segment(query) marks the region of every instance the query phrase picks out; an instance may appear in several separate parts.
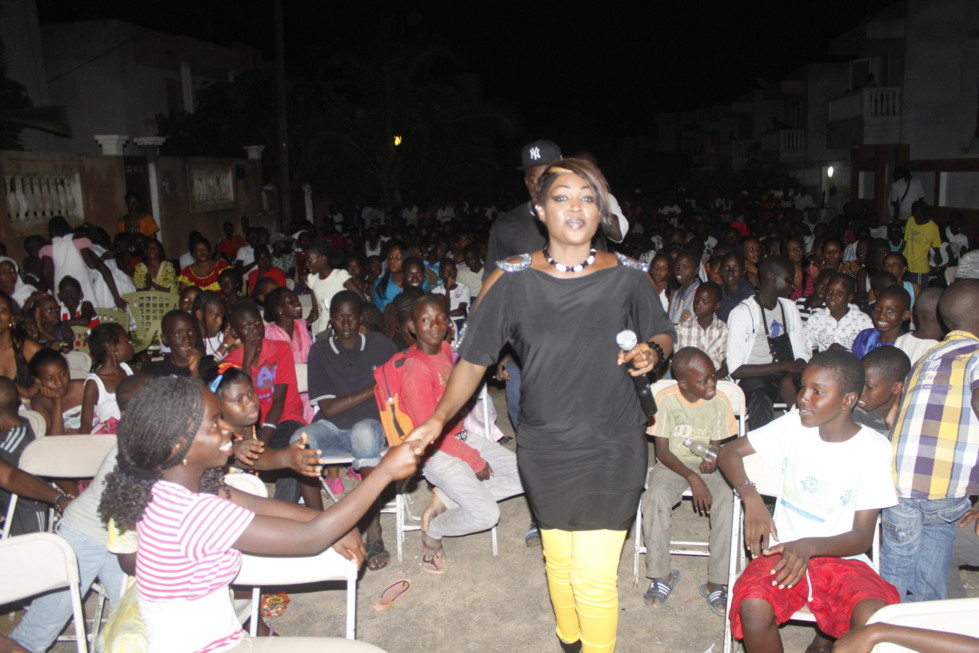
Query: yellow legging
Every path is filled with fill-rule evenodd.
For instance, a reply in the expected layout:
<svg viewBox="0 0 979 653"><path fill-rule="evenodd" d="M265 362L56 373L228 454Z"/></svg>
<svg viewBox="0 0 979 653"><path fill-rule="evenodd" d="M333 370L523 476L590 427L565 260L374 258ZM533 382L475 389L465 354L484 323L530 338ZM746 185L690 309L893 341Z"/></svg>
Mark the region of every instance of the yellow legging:
<svg viewBox="0 0 979 653"><path fill-rule="evenodd" d="M587 531L568 531L544 528L541 532L549 592L557 623L556 632L558 637L567 643L581 640L584 652L611 652L615 649L618 615L617 571L626 531L597 530Z"/></svg>

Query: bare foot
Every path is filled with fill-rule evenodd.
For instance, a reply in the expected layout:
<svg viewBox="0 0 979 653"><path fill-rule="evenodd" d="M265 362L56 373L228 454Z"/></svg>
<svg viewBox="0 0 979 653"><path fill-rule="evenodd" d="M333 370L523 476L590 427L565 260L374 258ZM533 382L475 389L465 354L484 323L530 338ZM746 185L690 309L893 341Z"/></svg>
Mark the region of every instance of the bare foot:
<svg viewBox="0 0 979 653"><path fill-rule="evenodd" d="M437 494L433 492L431 501L430 502L421 515L421 530L423 533L427 533L431 521L440 514L447 510L446 506L442 503ZM442 548L440 544L438 548Z"/></svg>
<svg viewBox="0 0 979 653"><path fill-rule="evenodd" d="M422 532L421 537L423 550L422 563L423 570L429 573L439 575L444 573L446 564L446 560L441 539L435 539Z"/></svg>

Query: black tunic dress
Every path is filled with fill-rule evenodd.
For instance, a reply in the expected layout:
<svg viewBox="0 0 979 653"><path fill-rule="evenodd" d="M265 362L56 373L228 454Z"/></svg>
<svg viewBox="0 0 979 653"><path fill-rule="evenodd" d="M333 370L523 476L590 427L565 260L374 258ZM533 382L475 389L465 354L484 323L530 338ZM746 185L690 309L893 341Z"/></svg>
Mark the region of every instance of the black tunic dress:
<svg viewBox="0 0 979 653"><path fill-rule="evenodd" d="M517 453L521 479L540 527L567 530L627 529L635 514L648 466L645 418L627 371L616 364L616 334L623 329L633 329L642 341L658 334L676 335L647 276L635 263L622 258L619 265L575 279L559 279L529 267L529 257L520 265L514 266L493 285L469 319L459 354L474 365L492 366L504 345L510 343L522 362L520 421Z"/></svg>

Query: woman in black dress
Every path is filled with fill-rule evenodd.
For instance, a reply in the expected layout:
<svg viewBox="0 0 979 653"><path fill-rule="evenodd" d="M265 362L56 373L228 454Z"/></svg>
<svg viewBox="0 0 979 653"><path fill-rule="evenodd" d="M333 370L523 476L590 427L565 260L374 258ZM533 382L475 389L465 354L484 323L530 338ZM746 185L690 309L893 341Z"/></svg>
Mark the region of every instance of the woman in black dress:
<svg viewBox="0 0 979 653"><path fill-rule="evenodd" d="M510 344L523 361L518 462L531 507L541 528L549 590L557 621L557 636L568 651L613 651L617 624L617 568L624 538L636 511L647 468L646 421L629 375L649 372L671 354L675 335L649 279L639 263L595 248L597 230L610 224L607 183L598 168L586 161L566 158L551 164L538 181L534 206L550 237L544 249L503 262L487 280L463 337L459 360L433 417L409 434L419 454L443 432L445 426L471 396L505 344ZM615 335L624 328L637 332L641 343L627 354L618 349ZM639 369L627 373L629 363Z"/></svg>

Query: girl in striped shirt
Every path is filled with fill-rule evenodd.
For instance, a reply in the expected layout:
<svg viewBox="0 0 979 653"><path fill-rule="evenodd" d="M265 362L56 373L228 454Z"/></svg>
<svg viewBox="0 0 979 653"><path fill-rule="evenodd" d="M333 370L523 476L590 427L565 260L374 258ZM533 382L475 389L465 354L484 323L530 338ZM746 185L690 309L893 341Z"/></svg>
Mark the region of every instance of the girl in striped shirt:
<svg viewBox="0 0 979 653"><path fill-rule="evenodd" d="M152 651L292 651L315 645L313 641L282 638L247 639L238 622L226 589L239 571L241 554L313 556L332 545L345 557L363 562L364 546L354 526L388 483L413 473L418 460L408 447L393 447L373 473L339 503L322 512L242 493L223 484L224 469L232 452L231 428L220 416L219 400L199 380L173 376L158 379L137 392L119 426L118 469L108 476L100 508L103 520L113 519L120 531L137 530L138 546L136 569L137 597Z"/></svg>

